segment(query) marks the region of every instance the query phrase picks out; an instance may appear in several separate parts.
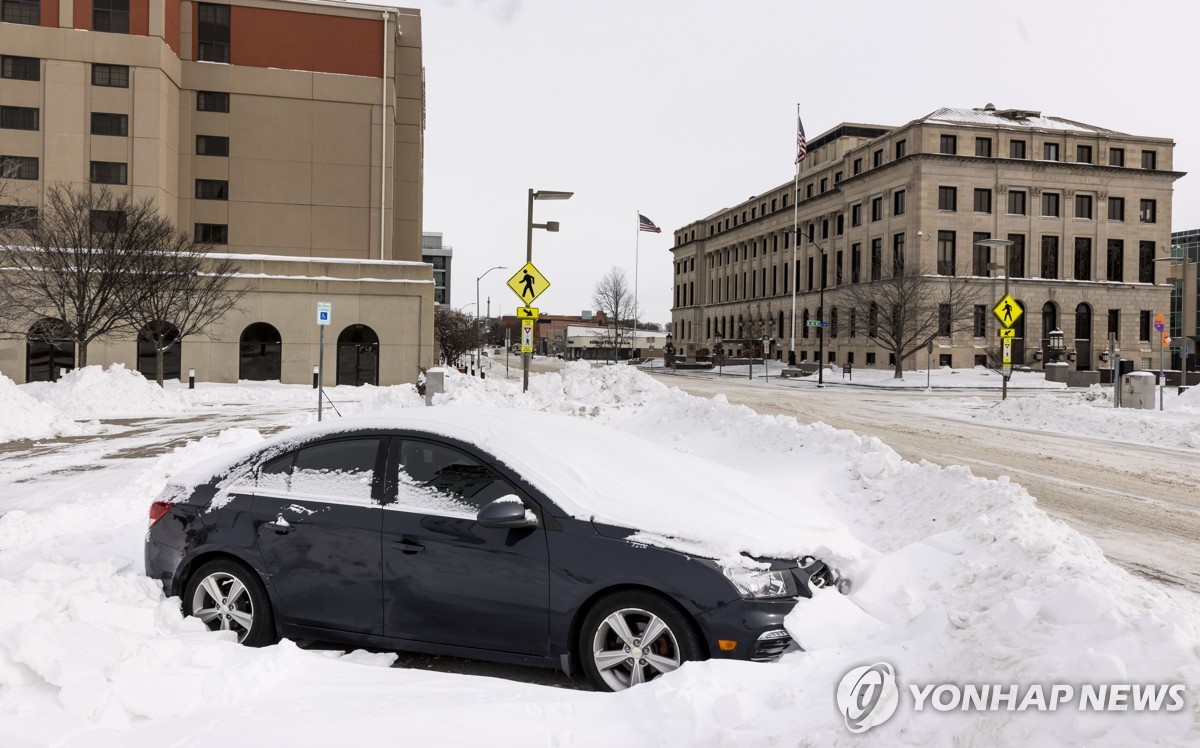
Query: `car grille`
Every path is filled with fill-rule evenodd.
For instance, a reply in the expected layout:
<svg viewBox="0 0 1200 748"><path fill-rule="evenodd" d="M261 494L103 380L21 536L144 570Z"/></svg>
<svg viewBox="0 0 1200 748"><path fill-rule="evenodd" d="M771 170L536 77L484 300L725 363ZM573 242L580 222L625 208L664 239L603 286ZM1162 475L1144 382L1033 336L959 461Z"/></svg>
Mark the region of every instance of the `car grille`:
<svg viewBox="0 0 1200 748"><path fill-rule="evenodd" d="M774 662L780 658L793 642L791 637L783 628L763 633L758 639L750 660L757 662Z"/></svg>

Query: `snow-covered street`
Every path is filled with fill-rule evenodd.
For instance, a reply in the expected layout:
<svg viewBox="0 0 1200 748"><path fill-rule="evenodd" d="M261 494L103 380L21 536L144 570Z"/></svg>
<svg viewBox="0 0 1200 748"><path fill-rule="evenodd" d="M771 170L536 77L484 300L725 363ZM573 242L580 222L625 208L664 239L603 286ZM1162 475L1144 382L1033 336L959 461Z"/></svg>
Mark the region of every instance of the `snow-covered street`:
<svg viewBox="0 0 1200 748"><path fill-rule="evenodd" d="M142 545L149 505L170 476L222 450L255 444L270 432L315 420L315 393L303 385L209 385L161 390L124 369L74 371L56 385L15 385L0 377L0 745L7 746L321 745L400 738L415 745L1030 745L1190 744L1200 740L1200 595L1131 574L1107 559L1093 540L1050 515L1002 469L1020 441L1036 454L1047 413L1088 404L1057 399L1032 408L1024 395L1002 409L983 409L976 395L909 392L885 398L870 390L830 390L787 406L782 386L708 398L688 395L673 385L709 392L727 382L679 377L661 380L626 366L597 367L577 363L531 378L529 393L498 375L482 381L453 374L435 407L479 405L570 413L790 488L775 508L786 517L808 517L814 550L855 582L848 597L828 589L797 603L787 627L805 649L776 663L700 662L621 694L601 694L498 679L393 667L395 654L301 649L291 642L250 650L180 614L180 605L143 574ZM1187 705L1182 710L1097 712L1079 710L917 711L904 683L1185 684ZM986 459L969 443L943 453L977 460L971 468L920 461L918 437L896 451L878 439L824 425L832 410L865 424L872 413L885 440L905 429L930 439L928 418L996 423L997 454ZM851 734L834 698L839 681L852 667L890 662L903 691L895 717L863 735ZM344 417L424 405L412 387L330 389L330 396ZM673 491L673 475L624 475L615 467L614 477L685 517L689 497ZM1187 430L1200 431L1200 401L1192 391L1163 415L1185 434L1164 449L1195 461ZM1113 444L1118 432L1088 425L1089 412L1064 410L1055 417L1091 437L1060 440L1073 455ZM784 414L764 415L730 401L743 397ZM1155 441L1143 436L1122 447L1148 454ZM992 479L972 473L989 460L1004 476ZM1191 581L1195 564L1177 556L1180 577Z"/></svg>

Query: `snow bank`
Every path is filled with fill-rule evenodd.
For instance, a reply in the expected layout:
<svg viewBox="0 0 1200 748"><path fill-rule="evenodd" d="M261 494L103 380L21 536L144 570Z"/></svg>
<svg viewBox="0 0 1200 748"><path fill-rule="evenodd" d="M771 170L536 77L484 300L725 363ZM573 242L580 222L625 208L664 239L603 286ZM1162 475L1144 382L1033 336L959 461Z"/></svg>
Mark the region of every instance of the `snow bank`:
<svg viewBox="0 0 1200 748"><path fill-rule="evenodd" d="M65 416L55 407L31 397L10 379L0 373L0 443L18 440L47 439L65 436L75 436L100 432L103 428L97 423L79 423Z"/></svg>
<svg viewBox="0 0 1200 748"><path fill-rule="evenodd" d="M138 417L174 414L186 411L186 406L155 383L147 380L137 371L127 369L123 364L115 363L106 369L97 365L72 370L54 383L34 383L23 385L27 392L35 398L55 407L67 417L81 419Z"/></svg>

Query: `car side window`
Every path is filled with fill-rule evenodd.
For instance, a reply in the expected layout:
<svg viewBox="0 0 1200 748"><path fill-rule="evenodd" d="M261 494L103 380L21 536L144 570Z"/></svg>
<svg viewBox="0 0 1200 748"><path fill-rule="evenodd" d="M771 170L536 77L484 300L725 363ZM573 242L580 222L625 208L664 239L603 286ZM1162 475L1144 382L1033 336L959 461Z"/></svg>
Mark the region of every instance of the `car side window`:
<svg viewBox="0 0 1200 748"><path fill-rule="evenodd" d="M370 504L373 497L373 486L380 449L380 440L376 438L358 438L317 443L263 464L259 472L259 489L281 491L298 498L339 501L350 503Z"/></svg>
<svg viewBox="0 0 1200 748"><path fill-rule="evenodd" d="M397 482L397 505L401 508L417 511L473 518L481 507L502 496L521 496L516 489L491 468L455 449L435 443L406 439L401 443L399 478Z"/></svg>

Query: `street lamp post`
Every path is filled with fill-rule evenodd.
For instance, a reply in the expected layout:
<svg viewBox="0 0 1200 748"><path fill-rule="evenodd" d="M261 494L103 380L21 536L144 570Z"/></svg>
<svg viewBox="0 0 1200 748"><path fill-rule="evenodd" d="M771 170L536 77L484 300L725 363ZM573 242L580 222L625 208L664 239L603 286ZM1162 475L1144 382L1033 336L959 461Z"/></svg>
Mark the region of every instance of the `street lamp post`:
<svg viewBox="0 0 1200 748"><path fill-rule="evenodd" d="M497 269L506 269L505 266L496 266L487 270L477 278L476 289L476 299L475 303L476 311L476 350L475 361L481 380L483 377L481 355L482 346L480 320L480 306L479 302L480 292L480 281L489 273ZM490 316L490 303L489 305L489 318Z"/></svg>
<svg viewBox="0 0 1200 748"><path fill-rule="evenodd" d="M666 334L666 340L664 348L664 357L669 357L673 373L676 371L675 356L675 352L673 344L673 337L671 333Z"/></svg>
<svg viewBox="0 0 1200 748"><path fill-rule="evenodd" d="M724 356L723 343L724 342L722 338L717 338L715 342L715 351L719 368L719 377L723 376L723 360Z"/></svg>
<svg viewBox="0 0 1200 748"><path fill-rule="evenodd" d="M557 191L540 191L528 189L527 237L527 263L532 263L532 243L533 229L538 228L553 232L559 232L559 223L555 221L549 221L543 224L534 224L533 219L534 200L567 200L573 196L573 192ZM532 354L522 352L523 374L523 392L527 391L528 387L529 371L530 362Z"/></svg>
<svg viewBox="0 0 1200 748"><path fill-rule="evenodd" d="M821 274L819 291L817 320L820 324L817 328L817 334L819 346L818 357L818 388L824 388L823 375L825 359L824 346L824 292L826 285L826 256L825 251L821 245L798 229L795 229L797 246L802 238L807 241L818 249L821 259L819 270Z"/></svg>
<svg viewBox="0 0 1200 748"><path fill-rule="evenodd" d="M1003 247L1005 251L1004 272L1004 292L1006 298L1009 294L1009 285L1010 267L1009 248L1015 243L1011 240L999 239L984 239L974 243L977 245L991 247ZM1002 400L1006 399L1007 395L1007 387L1010 374L1005 374L1002 367Z"/></svg>

